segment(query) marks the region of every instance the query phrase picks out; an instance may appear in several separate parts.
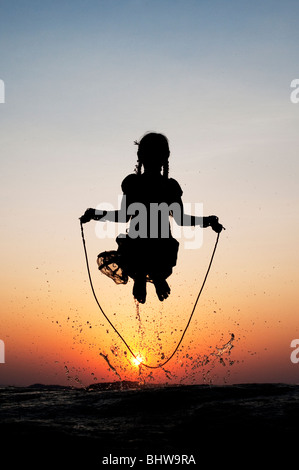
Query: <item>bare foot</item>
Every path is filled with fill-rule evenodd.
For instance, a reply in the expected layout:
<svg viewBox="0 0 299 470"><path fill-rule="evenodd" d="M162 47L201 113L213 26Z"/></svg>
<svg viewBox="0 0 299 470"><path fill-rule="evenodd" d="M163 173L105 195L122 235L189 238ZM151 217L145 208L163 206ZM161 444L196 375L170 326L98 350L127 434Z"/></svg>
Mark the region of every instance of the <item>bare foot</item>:
<svg viewBox="0 0 299 470"><path fill-rule="evenodd" d="M142 277L143 278L136 278L133 288L133 295L136 300L140 303L145 303L146 299L146 279Z"/></svg>
<svg viewBox="0 0 299 470"><path fill-rule="evenodd" d="M168 297L170 293L170 288L166 280L164 279L160 279L158 280L154 280L154 283L156 290L157 295L160 301L162 301Z"/></svg>

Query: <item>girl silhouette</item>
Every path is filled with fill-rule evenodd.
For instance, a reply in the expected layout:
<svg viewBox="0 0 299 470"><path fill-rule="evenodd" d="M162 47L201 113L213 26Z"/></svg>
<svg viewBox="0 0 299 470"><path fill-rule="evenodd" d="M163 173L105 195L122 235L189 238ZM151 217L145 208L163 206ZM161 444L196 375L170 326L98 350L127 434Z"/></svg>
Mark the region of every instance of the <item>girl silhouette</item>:
<svg viewBox="0 0 299 470"><path fill-rule="evenodd" d="M179 225L210 227L218 234L223 228L216 216L200 217L184 214L181 187L175 179L169 178L169 158L170 152L167 138L163 134L153 133L147 133L139 142L135 142L138 147L137 154L138 158L135 173L127 176L122 183L123 197L120 210L114 211L101 211L89 208L80 219L81 223L85 223L94 220L121 222L130 222L128 233L117 237L118 250L100 253L98 257L99 269L113 279L117 283L126 283L129 276L134 280L133 295L138 302L145 303L146 297L146 283L150 281L154 284L158 298L162 301L170 295L170 289L166 280L171 274L173 268L176 264L179 244L172 236L168 217L172 216ZM160 211L154 210L162 204L164 209Z"/></svg>

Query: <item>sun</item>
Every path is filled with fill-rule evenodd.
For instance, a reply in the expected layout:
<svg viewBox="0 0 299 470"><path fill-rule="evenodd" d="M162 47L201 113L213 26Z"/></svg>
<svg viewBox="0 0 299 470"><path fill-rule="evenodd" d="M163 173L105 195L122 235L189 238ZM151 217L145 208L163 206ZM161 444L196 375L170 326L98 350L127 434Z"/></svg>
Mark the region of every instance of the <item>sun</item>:
<svg viewBox="0 0 299 470"><path fill-rule="evenodd" d="M137 357L133 357L132 361L135 366L139 366L141 363L142 365L143 359L140 355L135 356Z"/></svg>

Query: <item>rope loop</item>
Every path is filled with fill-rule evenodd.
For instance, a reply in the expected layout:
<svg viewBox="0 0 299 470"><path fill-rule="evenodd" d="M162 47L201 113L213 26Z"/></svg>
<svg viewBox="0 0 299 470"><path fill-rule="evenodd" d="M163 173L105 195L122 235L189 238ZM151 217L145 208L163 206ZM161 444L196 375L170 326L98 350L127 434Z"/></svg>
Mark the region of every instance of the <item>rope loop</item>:
<svg viewBox="0 0 299 470"><path fill-rule="evenodd" d="M147 364L143 362L140 362L139 367L143 366L150 369L156 369L161 368L164 366L173 358L182 342L191 322L194 313L199 299L203 290L205 284L213 261L216 250L218 244L220 233L217 233L217 236L214 247L206 273L202 284L194 304L192 310L185 328L177 345L172 353L165 361L154 366ZM99 302L96 294L94 288L91 276L88 257L85 240L83 226L82 222L80 220L81 229L81 233L84 251L86 263L87 270L90 284L93 295L98 306L103 315L107 321L125 345L133 357L139 362L139 360L130 347L124 338L107 316Z"/></svg>

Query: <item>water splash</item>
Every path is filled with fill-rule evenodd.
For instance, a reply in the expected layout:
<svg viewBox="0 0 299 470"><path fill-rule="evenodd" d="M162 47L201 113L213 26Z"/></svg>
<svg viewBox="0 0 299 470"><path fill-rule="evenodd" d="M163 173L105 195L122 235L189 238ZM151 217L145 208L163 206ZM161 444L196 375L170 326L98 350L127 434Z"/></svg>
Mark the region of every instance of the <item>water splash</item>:
<svg viewBox="0 0 299 470"><path fill-rule="evenodd" d="M86 388L85 387L82 381L78 376L79 375L71 375L71 373L67 365L64 362L64 366L66 377L67 375L67 380L71 382L74 381L76 384L77 387L78 385L84 388Z"/></svg>
<svg viewBox="0 0 299 470"><path fill-rule="evenodd" d="M163 372L164 372L167 379L170 380L171 380L176 377L175 374L171 373L171 371L167 370L164 368L162 368Z"/></svg>
<svg viewBox="0 0 299 470"><path fill-rule="evenodd" d="M229 341L226 343L220 348L217 348L216 346L217 352L212 354L216 356L221 356L225 353L227 352L230 353L231 349L234 347L232 343L234 341L235 337L234 333L231 333L231 337Z"/></svg>
<svg viewBox="0 0 299 470"><path fill-rule="evenodd" d="M138 334L140 335L139 348L141 350L142 350L144 339L145 332L141 318L140 311L140 306L139 302L134 299L135 303L136 311L136 319L138 323Z"/></svg>
<svg viewBox="0 0 299 470"><path fill-rule="evenodd" d="M101 353L99 353L102 358L103 356L103 358L107 363L109 367L116 375L120 380L122 380L121 377L115 368L110 362L108 356L108 354L106 354L106 355L100 352Z"/></svg>
<svg viewBox="0 0 299 470"><path fill-rule="evenodd" d="M215 383L212 377L212 373L215 368L219 364L226 367L227 363L230 367L236 362L230 359L230 354L233 347L234 347L233 342L235 339L234 333L231 333L231 337L223 346L215 348L216 350L208 354L202 355L195 358L186 354L185 357L185 374L182 378L180 382L184 382L186 379L194 383L198 381L197 376L199 371L201 375L204 382L210 384ZM231 371L228 368L226 375L223 379L226 384L227 379ZM186 362L189 361L189 364Z"/></svg>

